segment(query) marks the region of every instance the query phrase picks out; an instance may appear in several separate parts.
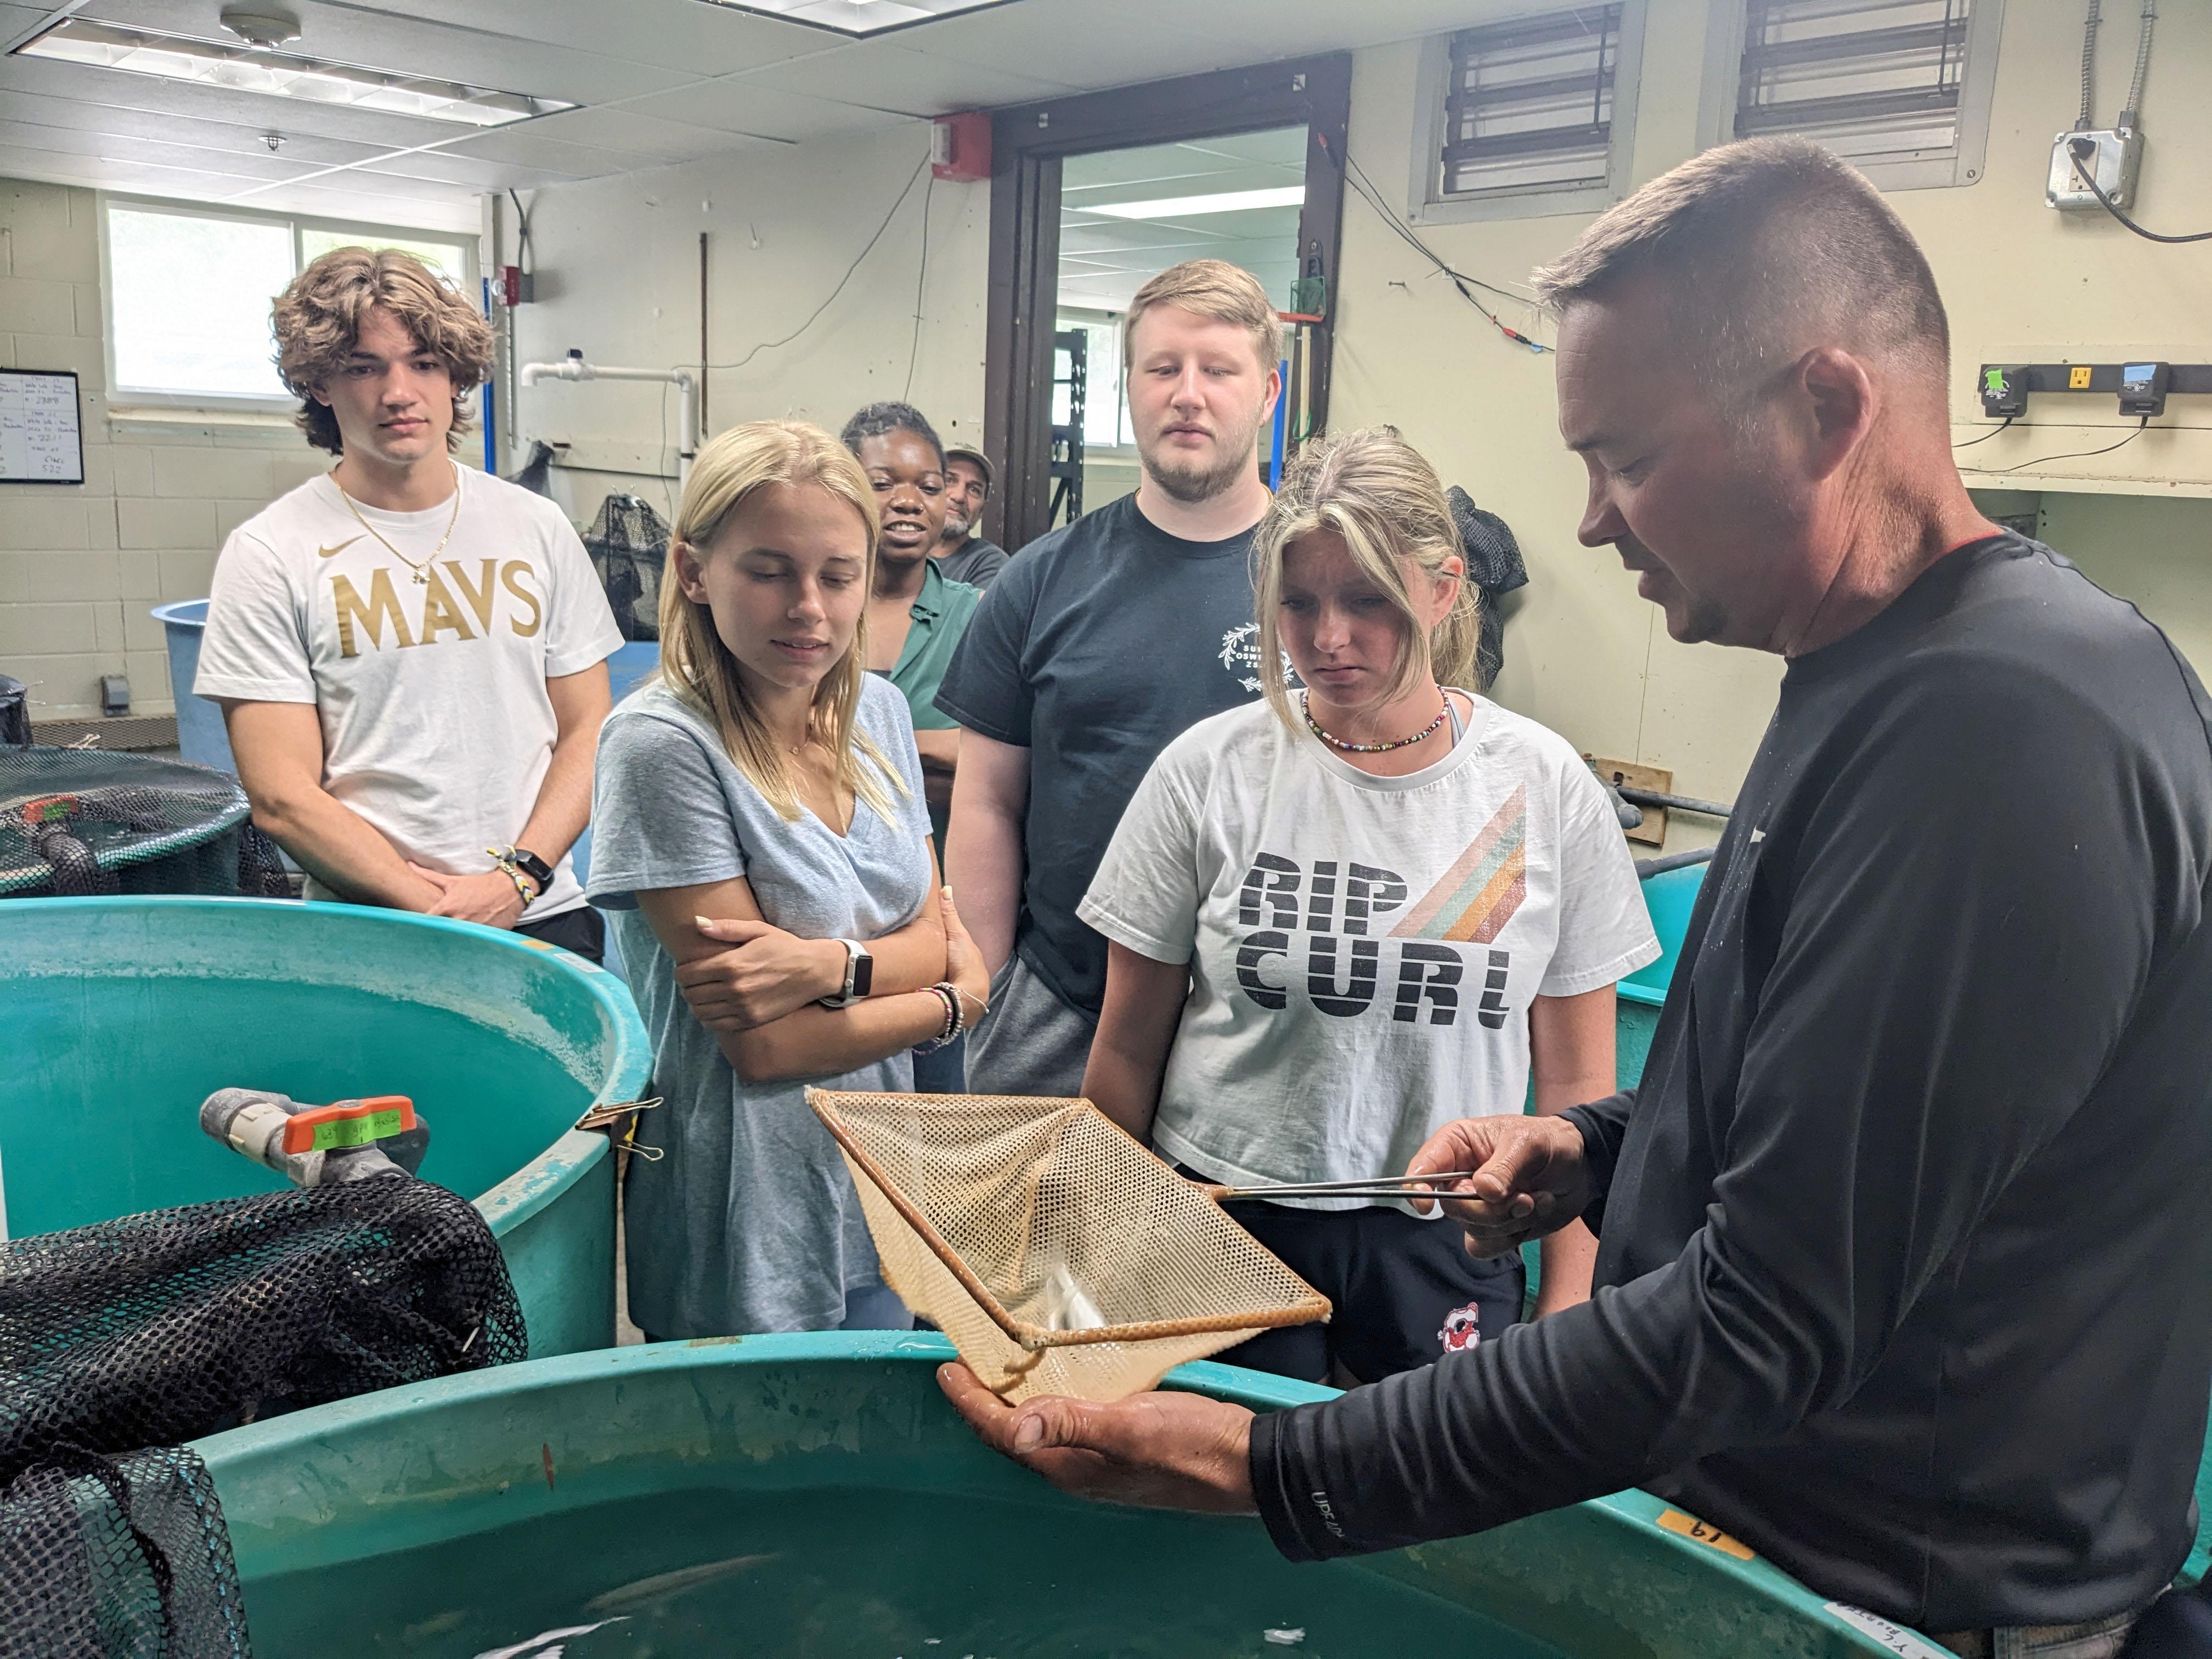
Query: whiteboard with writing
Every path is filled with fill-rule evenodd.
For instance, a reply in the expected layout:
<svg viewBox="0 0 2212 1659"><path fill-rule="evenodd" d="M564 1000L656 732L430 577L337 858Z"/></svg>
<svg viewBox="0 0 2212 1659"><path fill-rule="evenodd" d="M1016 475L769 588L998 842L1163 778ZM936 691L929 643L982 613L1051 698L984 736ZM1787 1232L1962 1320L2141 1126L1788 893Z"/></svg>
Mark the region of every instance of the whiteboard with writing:
<svg viewBox="0 0 2212 1659"><path fill-rule="evenodd" d="M0 370L0 483L82 483L84 477L77 378L74 373Z"/></svg>

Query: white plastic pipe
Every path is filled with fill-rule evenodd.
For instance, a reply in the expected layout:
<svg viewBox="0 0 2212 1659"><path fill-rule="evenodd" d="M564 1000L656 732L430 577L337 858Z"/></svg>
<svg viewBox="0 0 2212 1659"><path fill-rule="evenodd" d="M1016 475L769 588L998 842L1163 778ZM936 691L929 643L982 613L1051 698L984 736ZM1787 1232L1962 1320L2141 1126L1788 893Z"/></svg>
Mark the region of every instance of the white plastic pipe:
<svg viewBox="0 0 2212 1659"><path fill-rule="evenodd" d="M526 388L546 378L578 382L596 380L642 381L675 385L679 393L678 451L679 496L687 479L700 442L696 377L688 369L668 370L592 364L585 360L580 349L572 349L566 358L555 362L526 362L520 370L520 384Z"/></svg>

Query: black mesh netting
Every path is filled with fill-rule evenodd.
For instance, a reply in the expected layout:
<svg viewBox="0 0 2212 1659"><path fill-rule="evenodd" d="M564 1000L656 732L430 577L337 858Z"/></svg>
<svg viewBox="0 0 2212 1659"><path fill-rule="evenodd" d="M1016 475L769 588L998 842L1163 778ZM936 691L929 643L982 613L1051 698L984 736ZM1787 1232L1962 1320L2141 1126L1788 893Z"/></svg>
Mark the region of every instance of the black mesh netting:
<svg viewBox="0 0 2212 1659"><path fill-rule="evenodd" d="M76 1659L76 1656L160 1656L161 1659L246 1658L251 1650L234 1565L210 1478L198 1455L181 1446L106 1458L64 1449L21 1475L0 1497L0 1659Z"/></svg>
<svg viewBox="0 0 2212 1659"><path fill-rule="evenodd" d="M610 495L581 539L605 592L623 639L633 641L657 641L660 585L670 539L670 528L643 499L633 495Z"/></svg>
<svg viewBox="0 0 2212 1659"><path fill-rule="evenodd" d="M290 889L273 842L249 823L249 803L234 778L207 769L145 756L32 745L0 749L0 897L142 894L289 896Z"/></svg>
<svg viewBox="0 0 2212 1659"><path fill-rule="evenodd" d="M196 1456L174 1443L289 1410L526 1357L525 1324L495 1241L476 1208L447 1188L396 1176L150 1212L0 1244L0 1654L93 1659L140 1654L173 1659L248 1652L234 1569L215 1492Z"/></svg>

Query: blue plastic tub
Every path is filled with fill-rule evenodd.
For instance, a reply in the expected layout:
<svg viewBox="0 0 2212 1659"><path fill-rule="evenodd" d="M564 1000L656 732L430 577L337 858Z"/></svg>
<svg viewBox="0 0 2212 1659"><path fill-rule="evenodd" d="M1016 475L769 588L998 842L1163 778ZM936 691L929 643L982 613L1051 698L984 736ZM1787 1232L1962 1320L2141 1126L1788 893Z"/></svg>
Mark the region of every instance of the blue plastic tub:
<svg viewBox="0 0 2212 1659"><path fill-rule="evenodd" d="M155 608L151 614L164 628L181 757L189 763L236 775L236 768L219 705L192 693L205 628L209 600L197 599L168 604Z"/></svg>

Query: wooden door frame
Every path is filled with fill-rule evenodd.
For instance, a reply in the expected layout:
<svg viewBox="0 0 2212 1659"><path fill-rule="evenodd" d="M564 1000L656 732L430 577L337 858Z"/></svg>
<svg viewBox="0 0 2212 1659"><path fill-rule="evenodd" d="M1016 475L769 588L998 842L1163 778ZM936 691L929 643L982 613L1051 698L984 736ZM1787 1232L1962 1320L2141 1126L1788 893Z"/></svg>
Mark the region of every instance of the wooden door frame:
<svg viewBox="0 0 2212 1659"><path fill-rule="evenodd" d="M1071 155L1206 138L1297 125L1307 127L1306 194L1300 216L1298 270L1323 278L1325 299L1310 337L1310 425L1322 430L1327 418L1343 197L1342 167L1350 103L1352 59L1348 53L1282 61L1001 109L994 117L984 441L999 470L986 528L1003 545L1016 551L1045 530L1062 160Z"/></svg>

